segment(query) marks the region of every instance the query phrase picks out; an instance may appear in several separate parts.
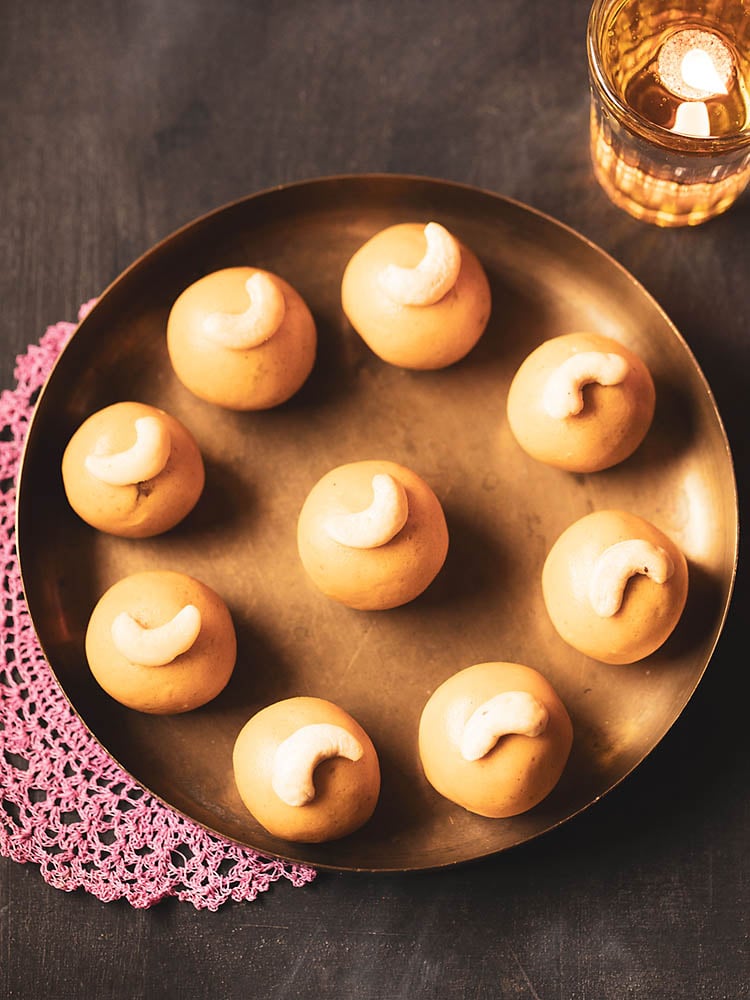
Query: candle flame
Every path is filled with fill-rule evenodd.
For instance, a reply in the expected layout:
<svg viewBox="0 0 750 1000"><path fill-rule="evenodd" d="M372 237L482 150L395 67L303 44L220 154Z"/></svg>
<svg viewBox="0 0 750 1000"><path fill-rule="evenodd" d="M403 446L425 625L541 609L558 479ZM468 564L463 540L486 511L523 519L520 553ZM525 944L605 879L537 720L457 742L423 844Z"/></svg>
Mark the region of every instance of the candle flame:
<svg viewBox="0 0 750 1000"><path fill-rule="evenodd" d="M693 48L685 53L681 63L680 70L682 78L687 85L702 93L707 97L717 94L728 94L726 84L721 78L711 57L706 51L700 48Z"/></svg>
<svg viewBox="0 0 750 1000"><path fill-rule="evenodd" d="M683 135L704 138L709 137L711 132L708 109L705 103L701 101L692 101L690 102L683 102L678 105L676 112L675 122L671 129L672 133L678 133Z"/></svg>

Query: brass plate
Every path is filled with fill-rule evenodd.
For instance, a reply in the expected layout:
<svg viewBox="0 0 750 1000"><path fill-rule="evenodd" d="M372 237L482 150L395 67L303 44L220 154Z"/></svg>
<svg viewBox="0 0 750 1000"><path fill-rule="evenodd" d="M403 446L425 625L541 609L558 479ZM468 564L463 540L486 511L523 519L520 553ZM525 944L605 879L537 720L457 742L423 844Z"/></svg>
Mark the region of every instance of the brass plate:
<svg viewBox="0 0 750 1000"><path fill-rule="evenodd" d="M20 479L18 537L26 597L43 649L65 694L90 731L123 767L158 798L212 830L270 855L338 870L390 871L445 867L500 852L555 827L607 793L653 749L681 713L708 664L725 619L736 571L738 519L736 486L728 444L709 387L684 341L644 289L610 257L571 230L522 205L466 186L398 175L317 179L257 194L197 219L155 247L115 280L81 324L47 381L30 428ZM481 819L437 797L422 776L415 750L420 709L439 682L460 668L492 658L523 662L547 674L570 710L575 729L574 748L564 776L552 795L529 813L509 820ZM425 594L404 608L376 613L355 612L324 598L308 584L297 558L296 517L309 488L331 467L365 457L386 457L413 467L443 500L452 540L446 566ZM572 651L555 634L543 608L539 574L549 546L572 520L603 506L631 509L669 532L689 557L691 581L687 612L663 650L638 664L622 667L601 665ZM102 591L125 574L152 567L171 567L200 577L226 598L238 627L239 660L229 687L212 703L188 715L155 718L124 709L99 690L86 665L82 643L89 614ZM165 325L171 304L186 285L215 268L249 263L278 272L298 288L318 321L320 344L316 369L296 398L276 410L253 414L229 413L193 398L172 373L165 347ZM482 341L463 362L437 373L414 373L388 366L372 355L344 320L339 301L340 278L349 256L375 231L398 220L440 220L478 253L491 279L494 312ZM296 693L326 697L341 704L365 726L381 754L382 798L370 823L347 839L319 846L294 845L269 836L245 811L234 787L230 758L235 735L256 709ZM573 476L537 463L524 455L509 434L504 407L509 380L524 357L546 337L591 328L616 337L644 357L657 383L658 403L652 430L635 456L610 472ZM194 513L172 532L146 542L100 535L76 518L65 501L59 469L64 445L86 415L121 398L161 405L193 430L205 456L208 486Z"/></svg>

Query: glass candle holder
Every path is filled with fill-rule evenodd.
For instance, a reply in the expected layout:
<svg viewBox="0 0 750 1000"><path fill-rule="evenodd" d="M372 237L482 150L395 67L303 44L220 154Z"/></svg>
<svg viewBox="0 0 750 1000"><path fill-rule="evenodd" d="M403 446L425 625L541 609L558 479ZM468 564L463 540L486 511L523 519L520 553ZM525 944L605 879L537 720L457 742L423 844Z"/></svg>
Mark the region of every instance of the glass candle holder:
<svg viewBox="0 0 750 1000"><path fill-rule="evenodd" d="M662 226L697 225L728 209L750 182L750 0L596 0L591 9L586 33L591 91L591 154L595 176L612 201L635 217Z"/></svg>

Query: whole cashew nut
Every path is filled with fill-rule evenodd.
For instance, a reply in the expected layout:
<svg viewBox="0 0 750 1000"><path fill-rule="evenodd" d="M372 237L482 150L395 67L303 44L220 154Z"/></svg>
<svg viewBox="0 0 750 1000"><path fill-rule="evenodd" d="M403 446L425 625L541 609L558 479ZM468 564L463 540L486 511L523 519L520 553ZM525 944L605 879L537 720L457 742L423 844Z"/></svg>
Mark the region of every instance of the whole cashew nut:
<svg viewBox="0 0 750 1000"><path fill-rule="evenodd" d="M336 757L341 757L354 761L361 759L364 751L359 741L343 727L327 723L305 725L297 730L277 747L273 765L272 786L277 796L288 805L296 807L305 805L313 800L316 794L313 779L314 770L322 761Z"/></svg>
<svg viewBox="0 0 750 1000"><path fill-rule="evenodd" d="M611 617L619 611L623 600L625 588L631 576L638 574L646 575L656 583L663 585L674 573L674 565L668 553L661 547L642 539L629 539L611 545L596 559L589 586L589 600L596 614L601 617Z"/></svg>
<svg viewBox="0 0 750 1000"><path fill-rule="evenodd" d="M497 695L480 705L471 715L466 722L460 737L459 746L461 756L468 762L479 760L491 751L503 735L518 734L533 738L544 732L548 724L549 714L545 705L527 691L508 691Z"/></svg>
<svg viewBox="0 0 750 1000"><path fill-rule="evenodd" d="M150 415L136 419L134 425L136 436L136 442L127 450L110 454L102 454L99 449L103 446L98 442L94 452L85 457L85 466L89 473L102 482L115 486L132 485L152 479L165 469L171 450L171 440L169 431L165 423L159 417Z"/></svg>
<svg viewBox="0 0 750 1000"><path fill-rule="evenodd" d="M372 478L373 499L370 505L362 511L351 513L337 512L329 515L325 522L324 528L329 537L340 544L351 548L366 549L376 548L388 542L398 534L407 522L409 510L407 494L402 484L390 474L377 474Z"/></svg>
<svg viewBox="0 0 750 1000"><path fill-rule="evenodd" d="M423 306L434 304L446 295L455 285L461 268L461 250L455 238L439 223L429 222L423 230L428 247L422 259L413 269L390 264L382 271L378 280L384 293L397 304Z"/></svg>
<svg viewBox="0 0 750 1000"><path fill-rule="evenodd" d="M286 307L283 293L275 282L265 272L257 271L244 284L250 299L249 307L242 313L212 312L203 319L203 333L212 341L229 350L247 350L257 347L272 337L278 330L284 318Z"/></svg>
<svg viewBox="0 0 750 1000"><path fill-rule="evenodd" d="M545 385L543 393L543 407L548 415L556 419L562 419L579 413L583 408L584 403L582 390L585 385L594 382L608 387L623 382L630 368L627 360L619 354L594 351L575 353L561 364L550 376Z"/></svg>
<svg viewBox="0 0 750 1000"><path fill-rule="evenodd" d="M112 639L116 649L131 663L143 666L162 666L170 663L193 646L200 632L201 626L200 610L191 603L183 607L171 620L160 626L146 629L127 612L123 612L116 616L111 627Z"/></svg>

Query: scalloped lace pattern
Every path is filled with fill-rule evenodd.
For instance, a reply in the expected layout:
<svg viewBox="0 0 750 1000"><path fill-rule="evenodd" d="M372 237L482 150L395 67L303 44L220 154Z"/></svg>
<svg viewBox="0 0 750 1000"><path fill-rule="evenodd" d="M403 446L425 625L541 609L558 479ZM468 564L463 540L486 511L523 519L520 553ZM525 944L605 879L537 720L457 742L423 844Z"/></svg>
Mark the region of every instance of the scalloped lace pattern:
<svg viewBox="0 0 750 1000"><path fill-rule="evenodd" d="M171 895L190 902L198 909L216 910L224 901L251 901L282 877L299 887L313 880L314 869L267 858L210 833L156 800L116 765L75 715L46 664L24 600L15 549L15 484L23 443L37 393L77 324L62 322L50 327L40 341L16 360L17 388L0 394L0 543L2 550L4 618L2 626L3 660L0 664L0 853L17 861L37 863L46 882L66 892L81 888L105 902L125 897L133 907L146 908ZM81 306L80 320L94 302Z"/></svg>

